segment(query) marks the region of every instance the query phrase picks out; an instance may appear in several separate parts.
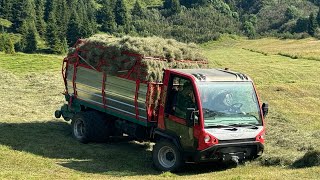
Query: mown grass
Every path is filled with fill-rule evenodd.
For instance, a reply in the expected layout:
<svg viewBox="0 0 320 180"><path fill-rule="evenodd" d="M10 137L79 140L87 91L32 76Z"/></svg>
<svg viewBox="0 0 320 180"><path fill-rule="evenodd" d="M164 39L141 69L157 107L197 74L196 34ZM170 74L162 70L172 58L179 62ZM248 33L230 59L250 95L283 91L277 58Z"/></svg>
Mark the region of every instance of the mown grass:
<svg viewBox="0 0 320 180"><path fill-rule="evenodd" d="M168 178L183 179L189 178L200 179L318 179L320 170L316 163L312 166L304 168L303 163L310 163L303 158L309 152L318 150L320 145L320 123L317 111L320 107L320 85L318 77L320 65L320 61L301 59L293 59L265 51L267 55L247 50L249 46L254 51L263 50L269 44L256 41L234 40L206 44L203 48L211 63L211 67L228 67L233 70L244 72L255 80L257 87L263 101L268 101L270 105L270 113L267 119L266 153L260 159L235 168L225 167L216 164L188 165L180 173L163 173L155 171L152 167L151 158L151 146L147 143L140 143L129 141L125 139L117 139L105 144L81 144L72 139L69 124L60 119L55 119L52 114L64 101L62 94L63 86L60 70L62 57L56 56L19 54L13 55L0 54L0 114L0 179L111 179L115 178L130 179L164 179ZM271 39L269 43L274 43L280 51L282 41L276 41ZM301 50L305 45L297 41Z"/></svg>
<svg viewBox="0 0 320 180"><path fill-rule="evenodd" d="M292 40L289 39L285 40L273 39L265 38L267 39L262 39L249 41L241 46L245 49L272 55L279 55L289 57L295 59L301 59L320 60L320 41L316 39L308 38L310 39Z"/></svg>
<svg viewBox="0 0 320 180"><path fill-rule="evenodd" d="M61 56L50 55L34 54L30 54L18 53L14 55L4 55L6 54L0 52L0 67L13 73L16 75L24 75L30 73L56 72L60 67L61 69L61 64L63 57Z"/></svg>

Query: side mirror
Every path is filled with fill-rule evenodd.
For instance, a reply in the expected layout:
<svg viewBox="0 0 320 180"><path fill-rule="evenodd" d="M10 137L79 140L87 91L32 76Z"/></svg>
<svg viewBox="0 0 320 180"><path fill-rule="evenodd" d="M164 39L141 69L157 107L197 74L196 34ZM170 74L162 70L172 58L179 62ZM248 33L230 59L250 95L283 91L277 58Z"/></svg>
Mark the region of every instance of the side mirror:
<svg viewBox="0 0 320 180"><path fill-rule="evenodd" d="M194 108L187 108L187 110L186 117L187 117L186 121L187 127L192 127L196 124L194 123L199 123L197 122L198 120L198 116L196 114L199 112Z"/></svg>
<svg viewBox="0 0 320 180"><path fill-rule="evenodd" d="M269 110L268 106L268 103L263 103L262 105L262 109L263 115L265 118L268 113L268 108Z"/></svg>

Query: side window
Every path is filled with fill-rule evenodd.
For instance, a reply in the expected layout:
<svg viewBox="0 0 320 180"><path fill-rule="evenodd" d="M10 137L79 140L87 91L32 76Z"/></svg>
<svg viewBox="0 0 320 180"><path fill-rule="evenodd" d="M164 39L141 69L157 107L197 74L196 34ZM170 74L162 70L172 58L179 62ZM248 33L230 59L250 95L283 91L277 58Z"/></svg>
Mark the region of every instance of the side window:
<svg viewBox="0 0 320 180"><path fill-rule="evenodd" d="M196 108L196 106L194 92L191 81L185 78L177 76L172 76L170 79L168 87L168 99L167 104L166 113L176 116L180 118L186 119L187 108Z"/></svg>

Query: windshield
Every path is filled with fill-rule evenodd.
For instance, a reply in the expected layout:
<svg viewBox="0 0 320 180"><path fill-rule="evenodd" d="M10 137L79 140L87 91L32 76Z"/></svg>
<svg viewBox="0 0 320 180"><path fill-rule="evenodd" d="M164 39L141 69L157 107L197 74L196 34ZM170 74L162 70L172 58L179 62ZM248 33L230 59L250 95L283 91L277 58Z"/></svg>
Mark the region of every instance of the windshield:
<svg viewBox="0 0 320 180"><path fill-rule="evenodd" d="M198 85L200 93L201 102L203 110L205 127L209 127L240 126L247 126L251 125L257 126L262 125L262 121L260 115L259 108L255 91L251 82L199 82Z"/></svg>

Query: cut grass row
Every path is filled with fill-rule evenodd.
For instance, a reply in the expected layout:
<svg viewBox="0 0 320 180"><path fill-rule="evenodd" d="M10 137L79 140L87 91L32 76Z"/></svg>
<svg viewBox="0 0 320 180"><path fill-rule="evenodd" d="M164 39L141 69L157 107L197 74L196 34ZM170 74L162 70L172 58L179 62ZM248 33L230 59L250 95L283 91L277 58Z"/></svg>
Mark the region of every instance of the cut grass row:
<svg viewBox="0 0 320 180"><path fill-rule="evenodd" d="M292 40L287 40L271 39L267 38L265 39L261 39L257 40L247 41L241 47L254 52L258 52L263 54L266 55L279 55L287 57L294 59L303 59L316 60L320 60L320 41L316 39L308 38L310 39Z"/></svg>

